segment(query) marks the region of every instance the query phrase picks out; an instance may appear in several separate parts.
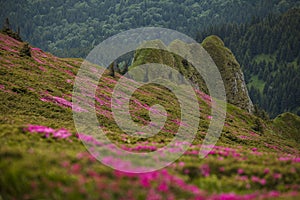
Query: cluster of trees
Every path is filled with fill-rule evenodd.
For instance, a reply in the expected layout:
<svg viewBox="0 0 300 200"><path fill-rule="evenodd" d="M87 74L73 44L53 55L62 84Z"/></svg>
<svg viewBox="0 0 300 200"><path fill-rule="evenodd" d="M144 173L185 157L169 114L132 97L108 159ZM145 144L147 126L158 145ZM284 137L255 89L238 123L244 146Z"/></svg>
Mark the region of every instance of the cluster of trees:
<svg viewBox="0 0 300 200"><path fill-rule="evenodd" d="M43 0L26 0L22 1L16 0L0 0L1 10L0 15L0 19L9 18L13 24L20 26L24 39L34 45L62 57L85 57L90 50L96 45L108 37L120 32L128 29L146 26L156 26L174 29L194 37L196 33L199 29L203 30L207 27L228 22L242 23L250 20L253 15L264 17L268 13L273 12L277 13L282 12L300 3L296 0L204 0L199 1L195 0L86 0L65 0L67 1L53 0L49 1Z"/></svg>
<svg viewBox="0 0 300 200"><path fill-rule="evenodd" d="M22 42L22 40L20 36L20 30L19 26L16 32L12 29L8 18L6 18L2 30L1 28L0 32L9 36L17 40ZM25 42L19 53L21 57L26 57L24 56L31 57L31 52L30 48L29 43Z"/></svg>
<svg viewBox="0 0 300 200"><path fill-rule="evenodd" d="M283 112L290 111L300 115L300 45L300 9L291 9L283 14L272 14L263 19L255 18L249 23L241 24L225 24L221 26L214 26L198 34L196 39L200 41L208 35L215 34L223 38L225 43L234 53L240 63L245 74L246 81L249 87L250 95L255 104L266 110L272 118Z"/></svg>
<svg viewBox="0 0 300 200"><path fill-rule="evenodd" d="M2 33L8 35L13 38L19 41L23 41L22 40L20 36L20 30L19 26L16 32L12 29L8 18L6 18L2 29L0 31Z"/></svg>

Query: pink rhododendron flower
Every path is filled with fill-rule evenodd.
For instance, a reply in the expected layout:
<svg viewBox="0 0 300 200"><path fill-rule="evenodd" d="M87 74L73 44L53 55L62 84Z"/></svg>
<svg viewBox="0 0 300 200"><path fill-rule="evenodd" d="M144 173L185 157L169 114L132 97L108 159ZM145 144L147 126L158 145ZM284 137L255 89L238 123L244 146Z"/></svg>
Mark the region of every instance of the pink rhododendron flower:
<svg viewBox="0 0 300 200"><path fill-rule="evenodd" d="M168 187L167 183L164 181L158 186L158 190L162 192L167 192L169 188Z"/></svg>
<svg viewBox="0 0 300 200"><path fill-rule="evenodd" d="M75 165L74 163L71 167L71 171L72 173L76 173L76 174L80 172L81 168L81 167L77 162Z"/></svg>
<svg viewBox="0 0 300 200"><path fill-rule="evenodd" d="M259 183L262 185L265 185L266 184L266 180L264 179L260 179Z"/></svg>
<svg viewBox="0 0 300 200"><path fill-rule="evenodd" d="M181 167L184 167L185 163L184 162L180 162L177 164Z"/></svg>
<svg viewBox="0 0 300 200"><path fill-rule="evenodd" d="M264 170L264 174L268 174L270 172L269 168L265 168Z"/></svg>
<svg viewBox="0 0 300 200"><path fill-rule="evenodd" d="M274 173L273 176L274 179L281 179L282 177L283 176L279 173Z"/></svg>
<svg viewBox="0 0 300 200"><path fill-rule="evenodd" d="M239 175L244 173L244 170L240 168L239 168L237 172Z"/></svg>
<svg viewBox="0 0 300 200"><path fill-rule="evenodd" d="M248 177L246 176L241 176L237 178L240 180L243 181L248 181Z"/></svg>
<svg viewBox="0 0 300 200"><path fill-rule="evenodd" d="M252 176L251 179L252 182L259 182L260 180L260 178L255 176Z"/></svg>
<svg viewBox="0 0 300 200"><path fill-rule="evenodd" d="M200 169L201 169L201 172L204 177L206 177L210 175L210 169L208 164L203 164L205 165L202 165Z"/></svg>
<svg viewBox="0 0 300 200"><path fill-rule="evenodd" d="M141 177L140 182L142 186L148 188L146 187L150 187L150 180L146 178L142 178Z"/></svg>

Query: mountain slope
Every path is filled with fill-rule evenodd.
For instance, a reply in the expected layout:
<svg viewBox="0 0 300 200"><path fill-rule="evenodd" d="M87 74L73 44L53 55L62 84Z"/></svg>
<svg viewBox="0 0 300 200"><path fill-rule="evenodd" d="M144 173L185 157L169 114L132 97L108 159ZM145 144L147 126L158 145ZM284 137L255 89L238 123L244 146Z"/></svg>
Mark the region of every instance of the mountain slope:
<svg viewBox="0 0 300 200"><path fill-rule="evenodd" d="M199 160L198 152L211 119L210 112L210 98L201 91L197 91L199 104L201 110L199 128L195 140L186 153L178 160L166 168L154 172L142 174L131 174L113 170L99 163L87 151L79 139L89 142L96 142L96 139L82 133L78 134L73 123L71 106L72 84L82 61L78 59L61 59L30 46L31 56L19 56L24 44L0 33L0 99L0 143L0 197L4 199L188 199L234 199L299 198L300 176L300 145L292 138L283 137L284 129L277 130L282 126L274 121L267 122L261 120L241 109L229 104L225 125L220 140L206 159ZM120 76L113 78L105 74L99 82L96 94L95 103L98 120L109 139L128 151L141 152L154 151L168 143L175 135L180 124L180 112L178 103L174 95L164 88L156 85L149 85L141 88L132 95L130 104L132 117L137 124L149 124L150 106L157 104L164 106L169 115L164 128L158 135L147 140L126 135L115 123L111 111L110 102L113 89ZM290 122L291 133L295 134L297 129L292 129L293 124L297 125L300 117L295 116L285 118L284 122ZM263 127L259 132L254 130L257 125ZM75 112L85 112L77 107ZM105 160L113 161L112 157Z"/></svg>

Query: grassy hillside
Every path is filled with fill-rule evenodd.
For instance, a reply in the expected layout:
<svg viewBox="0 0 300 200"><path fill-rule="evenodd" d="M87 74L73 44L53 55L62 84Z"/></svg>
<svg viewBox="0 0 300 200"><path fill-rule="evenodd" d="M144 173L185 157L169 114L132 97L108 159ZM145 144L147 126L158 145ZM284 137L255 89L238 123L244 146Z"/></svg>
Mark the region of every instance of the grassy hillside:
<svg viewBox="0 0 300 200"><path fill-rule="evenodd" d="M71 103L72 87L76 73L81 65L82 59L61 59L31 46L31 57L25 56L21 57L20 52L24 44L0 33L0 122L0 199L258 199L292 199L299 198L300 178L300 145L296 140L299 136L299 117L286 114L273 121L263 121L244 111L230 104L221 138L206 159L200 160L197 155L211 119L210 112L210 98L201 91L197 91L201 114L198 132L195 141L181 158L166 168L155 172L140 174L123 173L104 166L88 153L78 137L87 142L96 141L83 133L76 133L72 117ZM110 139L128 151L145 152L154 151L168 143L174 136L180 123L180 112L176 98L167 89L154 85L147 85L135 92L131 99L130 111L135 122L139 124L149 124L149 106L159 103L164 106L168 114L167 123L158 135L147 140L127 136L117 126L111 113L110 102L113 87L118 79L106 75L99 81L95 102L98 120ZM84 112L78 108L77 112ZM283 128L288 124L288 129Z"/></svg>

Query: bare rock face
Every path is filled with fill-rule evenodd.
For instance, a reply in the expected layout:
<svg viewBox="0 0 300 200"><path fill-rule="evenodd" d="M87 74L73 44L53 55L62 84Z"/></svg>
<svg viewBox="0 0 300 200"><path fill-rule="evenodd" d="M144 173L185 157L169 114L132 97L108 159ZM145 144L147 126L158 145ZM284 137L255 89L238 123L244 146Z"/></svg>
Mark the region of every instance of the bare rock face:
<svg viewBox="0 0 300 200"><path fill-rule="evenodd" d="M239 64L230 49L226 48L223 42L219 37L215 36L209 36L201 43L204 48L210 55L218 67L224 82L226 91L227 101L232 104L237 106L251 113L253 110L253 104L249 96L244 77Z"/></svg>

